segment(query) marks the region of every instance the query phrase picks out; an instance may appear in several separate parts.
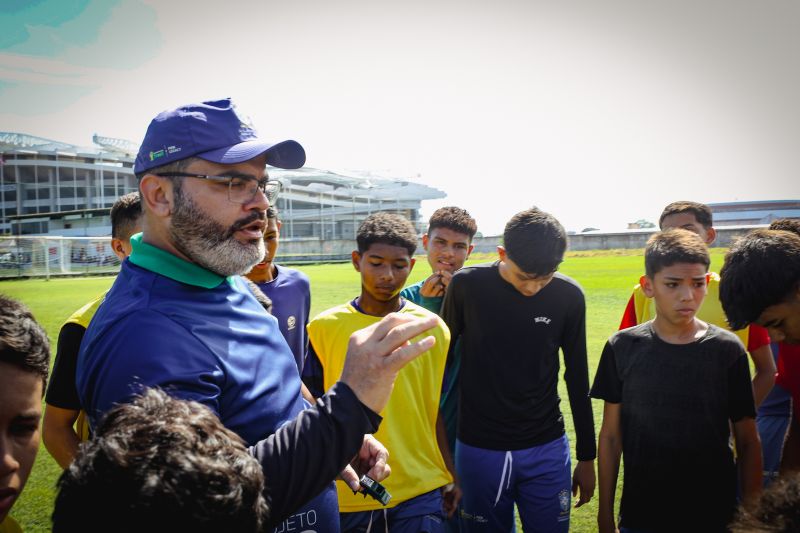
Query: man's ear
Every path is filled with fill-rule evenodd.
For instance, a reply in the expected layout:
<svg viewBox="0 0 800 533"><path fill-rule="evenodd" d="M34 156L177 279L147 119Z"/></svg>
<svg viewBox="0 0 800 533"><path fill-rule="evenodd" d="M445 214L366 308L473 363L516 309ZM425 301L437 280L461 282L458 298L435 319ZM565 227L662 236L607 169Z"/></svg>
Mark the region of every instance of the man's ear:
<svg viewBox="0 0 800 533"><path fill-rule="evenodd" d="M647 275L644 275L640 277L639 283L641 288L643 292L648 298L652 298L654 294L653 280Z"/></svg>
<svg viewBox="0 0 800 533"><path fill-rule="evenodd" d="M280 234L280 230L282 226L282 223L279 219L277 222L276 220L276 225L278 232L278 237Z"/></svg>
<svg viewBox="0 0 800 533"><path fill-rule="evenodd" d="M422 237L423 249L424 247L425 251L428 251L429 236L428 233L424 233Z"/></svg>
<svg viewBox="0 0 800 533"><path fill-rule="evenodd" d="M467 254L466 258L468 259L470 255L474 249L475 245L472 243L470 243Z"/></svg>
<svg viewBox="0 0 800 533"><path fill-rule="evenodd" d="M409 273L412 271L414 266L416 262L416 259L412 257L410 260L409 267Z"/></svg>
<svg viewBox="0 0 800 533"><path fill-rule="evenodd" d="M147 174L141 178L139 186L141 201L148 211L159 217L167 217L172 214L174 189L170 180L153 174Z"/></svg>
<svg viewBox="0 0 800 533"><path fill-rule="evenodd" d="M361 255L357 250L353 250L351 254L351 260L354 267L357 272L360 272L360 265Z"/></svg>

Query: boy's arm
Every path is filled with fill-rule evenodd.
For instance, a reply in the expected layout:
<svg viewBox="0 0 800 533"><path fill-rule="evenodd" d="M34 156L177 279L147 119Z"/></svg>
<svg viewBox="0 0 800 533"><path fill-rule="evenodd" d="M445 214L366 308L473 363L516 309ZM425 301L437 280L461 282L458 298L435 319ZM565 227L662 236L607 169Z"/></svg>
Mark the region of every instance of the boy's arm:
<svg viewBox="0 0 800 533"><path fill-rule="evenodd" d="M74 459L78 452L80 440L73 426L81 411L61 408L50 404L46 404L42 428L42 438L48 451L62 469L67 469Z"/></svg>
<svg viewBox="0 0 800 533"><path fill-rule="evenodd" d="M613 533L617 531L614 513L615 494L618 478L622 449L621 412L621 404L605 401L604 406L603 420L599 436L599 451L598 462L599 484L598 526L600 533Z"/></svg>
<svg viewBox="0 0 800 533"><path fill-rule="evenodd" d="M322 366L314 348L313 343L309 339L307 355L301 378L307 392L314 398L320 398L324 393L324 375ZM309 400L313 403L315 400Z"/></svg>
<svg viewBox="0 0 800 533"><path fill-rule="evenodd" d="M457 474L449 444L443 417L440 410L436 422L436 436L439 449L446 466L453 479L453 485L444 487L443 495L444 509L448 518L452 517L461 498L462 494Z"/></svg>
<svg viewBox="0 0 800 533"><path fill-rule="evenodd" d="M737 464L739 475L739 485L742 495L742 502L745 507L751 508L757 504L761 493L762 485L762 475L763 469L761 447L754 418L746 417L734 423L734 436L736 444L737 458Z"/></svg>
<svg viewBox="0 0 800 533"><path fill-rule="evenodd" d="M748 328L748 344L747 348L754 365L754 375L752 381L753 391L756 407L758 407L766 397L774 385L776 370L775 362L770 345L770 339L766 329L755 324L751 324Z"/></svg>
<svg viewBox="0 0 800 533"><path fill-rule="evenodd" d="M55 361L47 391L46 404L42 428L42 438L48 451L62 468L67 468L77 454L80 439L73 426L80 412L80 402L75 384L77 360L81 342L86 330L82 325L67 322L60 330Z"/></svg>
<svg viewBox="0 0 800 533"><path fill-rule="evenodd" d="M564 378L566 382L576 437L576 451L578 463L574 469L572 490L574 495L580 490L580 496L576 508L589 501L593 495L596 483L594 464L596 453L595 431L591 401L589 397L588 364L585 324L585 303L582 293L568 316L569 321L561 340L565 367Z"/></svg>

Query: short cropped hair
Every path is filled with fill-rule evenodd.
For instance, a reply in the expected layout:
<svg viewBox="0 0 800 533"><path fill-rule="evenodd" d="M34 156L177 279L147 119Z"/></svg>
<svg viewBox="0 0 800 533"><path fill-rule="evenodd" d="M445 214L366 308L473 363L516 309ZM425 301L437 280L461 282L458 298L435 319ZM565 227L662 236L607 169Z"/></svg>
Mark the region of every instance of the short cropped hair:
<svg viewBox="0 0 800 533"><path fill-rule="evenodd" d="M648 239L645 250L645 272L648 277L652 278L663 269L678 263L702 264L707 271L710 265L710 256L706 244L696 233L680 228L676 228L661 232L657 232Z"/></svg>
<svg viewBox="0 0 800 533"><path fill-rule="evenodd" d="M720 273L720 299L729 323L733 329L740 329L757 320L766 308L783 302L800 283L800 236L788 231L759 229L751 232L734 243L725 256L725 261Z"/></svg>
<svg viewBox="0 0 800 533"><path fill-rule="evenodd" d="M417 235L413 224L405 218L397 214L382 212L378 212L368 216L358 228L356 239L359 253L363 254L373 244L378 243L404 247L412 257L417 248Z"/></svg>
<svg viewBox="0 0 800 533"><path fill-rule="evenodd" d="M784 219L777 219L771 223L768 229L772 230L776 230L789 231L794 233L800 235L800 219L782 218Z"/></svg>
<svg viewBox="0 0 800 533"><path fill-rule="evenodd" d="M435 228L445 228L463 234L468 235L470 243L477 231L477 223L465 209L453 206L438 208L430 218L427 233L430 234Z"/></svg>
<svg viewBox="0 0 800 533"><path fill-rule="evenodd" d="M48 338L42 326L38 324L29 309L22 303L0 294L0 362L9 364L17 367L24 371L40 376L43 384L43 391L46 384L49 370L50 354L50 347Z"/></svg>
<svg viewBox="0 0 800 533"><path fill-rule="evenodd" d="M219 531L256 532L266 523L268 510L263 494L264 478L261 466L249 453L242 439L223 425L210 409L196 402L175 399L158 389L147 389L131 403L120 405L109 411L99 425L92 439L83 445L75 460L60 476L53 515L53 532L116 530L125 532L158 531L186 531L215 533ZM91 501L91 512L87 512L86 503Z"/></svg>
<svg viewBox="0 0 800 533"><path fill-rule="evenodd" d="M713 215L711 209L706 205L701 203L689 201L676 201L667 205L662 212L659 219L659 227L663 229L663 221L667 216L684 213L691 213L695 218L704 228L709 229L713 227Z"/></svg>
<svg viewBox="0 0 800 533"><path fill-rule="evenodd" d="M112 232L112 237L124 240L129 240L142 215L140 194L136 191L124 195L117 199L111 208L110 213Z"/></svg>
<svg viewBox="0 0 800 533"><path fill-rule="evenodd" d="M567 239L565 230L558 220L552 215L533 207L514 215L507 223L504 230L503 243L507 256L525 273L537 276L544 276L549 275L556 271L563 260L567 245Z"/></svg>

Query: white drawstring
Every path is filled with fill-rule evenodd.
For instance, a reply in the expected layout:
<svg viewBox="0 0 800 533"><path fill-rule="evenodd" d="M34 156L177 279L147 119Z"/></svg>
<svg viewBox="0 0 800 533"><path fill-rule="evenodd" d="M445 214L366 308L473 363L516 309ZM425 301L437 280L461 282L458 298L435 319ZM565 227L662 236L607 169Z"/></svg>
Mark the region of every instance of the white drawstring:
<svg viewBox="0 0 800 533"><path fill-rule="evenodd" d="M510 481L512 472L513 463L513 459L511 451L507 451L505 456L503 468L498 488L498 490L494 506L496 506L499 501L503 488L503 481L506 476L506 472L508 472L508 478L506 484L506 489L508 489L510 485Z"/></svg>

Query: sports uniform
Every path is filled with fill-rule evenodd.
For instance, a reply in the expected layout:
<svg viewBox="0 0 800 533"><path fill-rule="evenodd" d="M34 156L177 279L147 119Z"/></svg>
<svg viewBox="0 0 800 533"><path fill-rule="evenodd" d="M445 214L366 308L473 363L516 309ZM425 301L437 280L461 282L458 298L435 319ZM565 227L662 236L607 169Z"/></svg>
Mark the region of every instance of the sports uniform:
<svg viewBox="0 0 800 533"><path fill-rule="evenodd" d="M443 418L450 448L454 453L455 447L458 405L458 376L460 365L460 352L456 346L453 357L448 361L443 379L440 404L440 413ZM418 305L440 316L444 296L426 297L421 294L421 288L425 280L404 288L400 293L401 297Z"/></svg>
<svg viewBox="0 0 800 533"><path fill-rule="evenodd" d="M442 316L451 331L453 342L461 342L460 390L456 463L463 494L461 502L462 529L469 531L509 531L513 524L513 505L516 501L525 531L568 531L571 483L570 456L557 389L559 370L559 349L563 349L566 381L575 426L578 461L593 460L596 455L592 409L588 394L588 368L585 335L585 301L582 291L575 281L559 273L534 296L525 297L503 278L496 263L464 267L453 276L444 299Z"/></svg>
<svg viewBox="0 0 800 533"><path fill-rule="evenodd" d="M300 271L275 264L276 276L270 281L259 282L255 284L273 301L272 313L278 321L280 330L292 351L299 372L302 373L307 351L307 340L306 327L308 323L310 311L310 285L308 277Z"/></svg>
<svg viewBox="0 0 800 533"><path fill-rule="evenodd" d="M614 333L604 348L591 392L591 397L621 405L622 449L624 476L619 527L654 532L694 531L708 533L725 531L736 508L737 475L729 440L729 423L756 416L747 357L741 344L732 333L710 324L704 337L688 344L668 344L655 335L651 321L638 326Z"/></svg>
<svg viewBox="0 0 800 533"><path fill-rule="evenodd" d="M85 413L82 409L75 384L77 359L81 342L88 326L95 313L105 297L105 293L85 305L73 313L65 322L60 331L57 346L57 352L46 395L46 403L62 409L80 411L75 424L76 432L81 441L87 441L90 435L89 426Z"/></svg>
<svg viewBox="0 0 800 533"><path fill-rule="evenodd" d="M436 337L436 343L429 353L411 362L399 372L389 401L381 414L385 418L375 437L386 446L392 461L392 474L383 483L392 497L386 508L386 518L383 506L375 500L354 494L342 481L337 482L343 530L358 531L381 524L388 520L390 530L398 532L439 531L444 521L441 495L437 489L453 482L440 453L436 433L439 398L450 334L441 319L439 325L427 333ZM336 382L343 369L347 345L353 332L379 322L381 318L363 313L351 302L328 310L315 317L309 324L309 365L320 365L325 388ZM410 302L405 302L399 313L410 314L419 317L427 317L429 312Z"/></svg>
<svg viewBox="0 0 800 533"><path fill-rule="evenodd" d="M313 439L300 439L290 431L272 435L306 407L300 393L300 381L293 355L279 331L276 319L266 314L240 277L224 278L142 241L141 234L132 237L133 254L123 263L119 275L90 324L82 344L77 367L77 384L80 400L93 424L116 403L125 401L145 386L158 386L178 398L195 400L211 408L227 427L243 437L264 466L273 520L299 509L291 519L309 524L313 516L317 531L338 531L338 514L334 484L323 481L332 479L359 449L364 432L374 431L379 420L357 401L351 389L341 383L312 410L307 411L291 424L304 425L303 417L327 418L328 422L314 431L332 435L331 426L344 424L346 440L333 439L332 448L320 455L307 448Z"/></svg>

